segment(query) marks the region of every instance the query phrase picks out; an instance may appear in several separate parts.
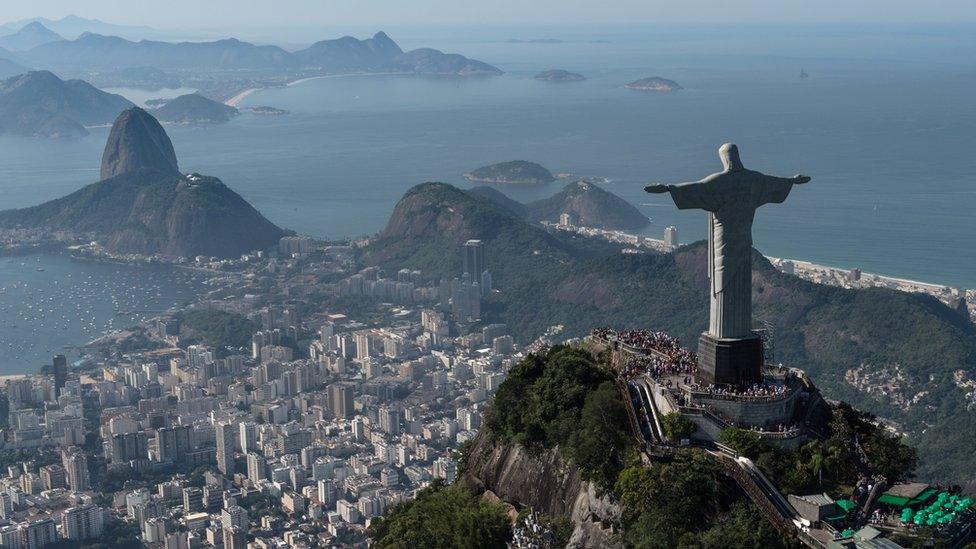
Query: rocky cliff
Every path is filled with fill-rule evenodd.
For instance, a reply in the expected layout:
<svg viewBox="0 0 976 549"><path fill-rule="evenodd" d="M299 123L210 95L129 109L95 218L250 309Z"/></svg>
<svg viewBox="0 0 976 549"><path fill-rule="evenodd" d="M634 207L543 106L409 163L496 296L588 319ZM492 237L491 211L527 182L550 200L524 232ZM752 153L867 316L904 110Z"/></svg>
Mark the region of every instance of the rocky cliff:
<svg viewBox="0 0 976 549"><path fill-rule="evenodd" d="M113 125L103 153L100 174L102 180L126 173L144 169L151 169L166 173L179 173L176 155L171 141L165 131L156 119L141 108L133 107L122 112Z"/></svg>
<svg viewBox="0 0 976 549"><path fill-rule="evenodd" d="M620 522L622 508L608 497L599 495L592 484L581 479L577 470L564 459L558 448L541 452L537 455L531 454L522 446L492 442L485 434L476 437L468 453L467 468L459 481L464 487L477 493L489 491L507 502L530 507L542 515L565 518L573 523L574 529L568 547L616 547L613 541L614 525Z"/></svg>
<svg viewBox="0 0 976 549"><path fill-rule="evenodd" d="M0 212L0 227L37 227L92 235L109 250L122 253L159 254L176 257L208 256L236 257L247 251L272 247L287 233L269 221L239 195L216 178L193 174L184 176L177 170L177 160L170 140L158 122L142 109L133 108L124 112L113 127L104 153L101 172L103 179L64 197L29 208Z"/></svg>

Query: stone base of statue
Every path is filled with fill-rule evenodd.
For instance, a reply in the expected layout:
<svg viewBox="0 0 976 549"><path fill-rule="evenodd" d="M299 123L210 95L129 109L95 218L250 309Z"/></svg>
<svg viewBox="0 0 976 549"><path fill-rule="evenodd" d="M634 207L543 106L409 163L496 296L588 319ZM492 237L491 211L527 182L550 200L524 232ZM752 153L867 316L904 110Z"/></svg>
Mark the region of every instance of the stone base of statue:
<svg viewBox="0 0 976 549"><path fill-rule="evenodd" d="M747 386L762 382L763 350L762 340L757 336L742 338L717 338L706 332L700 335L698 353L698 365L696 379L700 385L724 385Z"/></svg>

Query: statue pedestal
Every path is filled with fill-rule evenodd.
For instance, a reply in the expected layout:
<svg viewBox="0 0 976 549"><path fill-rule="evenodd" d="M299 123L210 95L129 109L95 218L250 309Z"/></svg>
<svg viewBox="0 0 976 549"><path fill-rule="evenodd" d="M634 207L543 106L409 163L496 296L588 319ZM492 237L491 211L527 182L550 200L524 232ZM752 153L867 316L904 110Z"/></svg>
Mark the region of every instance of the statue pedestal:
<svg viewBox="0 0 976 549"><path fill-rule="evenodd" d="M697 380L700 385L725 385L748 386L762 381L763 350L762 340L758 336L724 339L715 337L704 332L699 338Z"/></svg>

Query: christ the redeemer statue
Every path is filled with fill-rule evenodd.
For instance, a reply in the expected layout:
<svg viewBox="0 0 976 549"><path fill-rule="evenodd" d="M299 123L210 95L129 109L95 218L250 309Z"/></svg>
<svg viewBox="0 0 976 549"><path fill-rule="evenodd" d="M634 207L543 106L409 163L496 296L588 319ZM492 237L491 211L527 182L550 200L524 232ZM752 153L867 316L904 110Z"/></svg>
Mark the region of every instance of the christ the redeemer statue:
<svg viewBox="0 0 976 549"><path fill-rule="evenodd" d="M791 178L776 177L745 169L741 163L736 145L726 142L718 151L725 170L695 182L667 185L652 185L645 188L648 193L669 193L678 209L701 209L709 212L709 226L710 325L707 335L716 340L728 340L752 338L751 275L752 243L752 227L756 209L767 203L783 203L794 185L809 182L809 177L798 175Z"/></svg>

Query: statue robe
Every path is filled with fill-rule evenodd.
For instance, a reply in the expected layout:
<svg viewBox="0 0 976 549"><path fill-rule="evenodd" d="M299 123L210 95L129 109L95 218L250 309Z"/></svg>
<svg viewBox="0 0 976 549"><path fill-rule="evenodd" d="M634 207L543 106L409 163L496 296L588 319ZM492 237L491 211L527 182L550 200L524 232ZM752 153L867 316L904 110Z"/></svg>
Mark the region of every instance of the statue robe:
<svg viewBox="0 0 976 549"><path fill-rule="evenodd" d="M713 174L700 181L667 186L672 198L678 209L702 209L709 212L709 272L711 289L709 334L718 338L741 338L752 336L751 280L752 226L756 209L764 204L784 202L795 183L793 179L769 176L755 171L742 169Z"/></svg>

